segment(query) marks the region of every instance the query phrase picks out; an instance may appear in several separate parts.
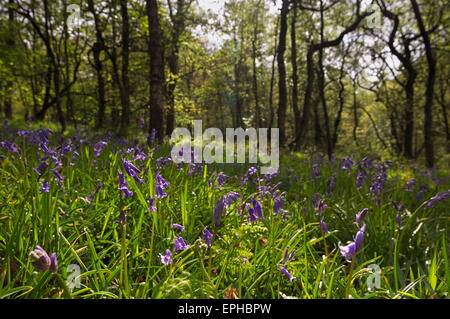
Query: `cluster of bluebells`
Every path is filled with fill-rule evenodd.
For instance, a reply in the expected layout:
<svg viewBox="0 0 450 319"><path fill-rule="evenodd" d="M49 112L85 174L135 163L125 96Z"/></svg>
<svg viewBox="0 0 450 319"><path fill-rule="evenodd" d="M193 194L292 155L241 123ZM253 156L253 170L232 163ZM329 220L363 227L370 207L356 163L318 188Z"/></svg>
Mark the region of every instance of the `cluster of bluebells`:
<svg viewBox="0 0 450 319"><path fill-rule="evenodd" d="M245 206L246 209L249 215L248 220L249 222L253 222L255 221L264 219L263 213L262 211L262 207L259 201L255 199L252 199L252 205L251 205L247 203Z"/></svg>
<svg viewBox="0 0 450 319"><path fill-rule="evenodd" d="M373 181L370 187L370 193L372 194L376 201L377 206L381 206L381 198L387 179L387 167L383 164L382 163L377 166Z"/></svg>
<svg viewBox="0 0 450 319"><path fill-rule="evenodd" d="M257 168L255 167L250 167L244 176L241 183L244 185L249 181L250 177L255 175L257 172Z"/></svg>

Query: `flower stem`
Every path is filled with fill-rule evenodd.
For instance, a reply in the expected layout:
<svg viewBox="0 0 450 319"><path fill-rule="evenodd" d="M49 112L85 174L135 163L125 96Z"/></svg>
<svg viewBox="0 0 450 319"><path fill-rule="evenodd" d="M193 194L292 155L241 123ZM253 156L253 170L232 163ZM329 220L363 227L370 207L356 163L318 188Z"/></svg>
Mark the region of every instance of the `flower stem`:
<svg viewBox="0 0 450 319"><path fill-rule="evenodd" d="M63 290L63 294L66 299L72 299L71 292L70 294L70 290L67 286L65 282L58 273L55 273L53 274L60 286Z"/></svg>

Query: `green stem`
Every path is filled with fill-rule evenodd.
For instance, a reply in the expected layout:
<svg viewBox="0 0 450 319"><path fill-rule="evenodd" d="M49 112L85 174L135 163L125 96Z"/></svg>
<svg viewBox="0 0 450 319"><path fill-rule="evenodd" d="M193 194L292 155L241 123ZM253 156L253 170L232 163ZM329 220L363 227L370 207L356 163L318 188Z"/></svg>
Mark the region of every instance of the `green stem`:
<svg viewBox="0 0 450 319"><path fill-rule="evenodd" d="M350 267L349 274L345 291L345 298L348 298L349 296L349 292L352 280L353 271L355 263L356 263L356 259L355 255L353 255Z"/></svg>
<svg viewBox="0 0 450 319"><path fill-rule="evenodd" d="M122 229L122 237L121 244L122 248L121 252L122 264L122 279L123 285L122 289L125 293L125 298L128 298L129 294L128 272L127 261L127 248L126 243L127 245L126 238L126 226L124 222Z"/></svg>
<svg viewBox="0 0 450 319"><path fill-rule="evenodd" d="M63 290L63 294L66 299L72 299L71 292L70 294L70 290L67 286L65 282L58 273L54 273L56 274L53 274L60 286Z"/></svg>

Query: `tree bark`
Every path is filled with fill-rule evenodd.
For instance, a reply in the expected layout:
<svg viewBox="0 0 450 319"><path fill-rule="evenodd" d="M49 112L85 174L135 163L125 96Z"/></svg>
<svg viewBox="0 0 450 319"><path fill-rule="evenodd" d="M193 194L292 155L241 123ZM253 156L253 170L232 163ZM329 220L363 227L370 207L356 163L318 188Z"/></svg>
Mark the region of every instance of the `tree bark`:
<svg viewBox="0 0 450 319"><path fill-rule="evenodd" d="M287 98L286 77L286 70L284 58L284 53L286 49L287 20L287 16L289 11L289 0L282 0L282 6L280 16L280 28L278 48L277 58L279 79L278 87L279 89L278 121L279 135L279 143L282 147L285 144L286 140L285 124L286 120Z"/></svg>
<svg viewBox="0 0 450 319"><path fill-rule="evenodd" d="M129 70L129 38L130 30L127 4L128 0L120 0L120 6L122 21L122 44L121 42L122 52L121 56L122 58L122 69L121 76L122 86L122 90L120 95L121 99L121 104L122 108L121 113L121 118L119 134L121 136L127 136L128 127L129 123L130 101L130 85L128 72Z"/></svg>
<svg viewBox="0 0 450 319"><path fill-rule="evenodd" d="M412 6L425 47L428 69L428 74L426 86L426 99L424 107L424 140L425 148L426 166L430 168L434 166L434 152L432 130L432 113L436 67L436 62L434 58L430 40L428 33L425 28L420 9L416 1L417 0L411 0Z"/></svg>
<svg viewBox="0 0 450 319"><path fill-rule="evenodd" d="M150 109L149 130L150 136L155 129L156 137L161 142L164 136L163 109L164 85L164 74L163 55L161 41L161 31L159 22L158 7L157 0L146 0L146 5L149 29L149 33L150 39L149 43L150 69Z"/></svg>

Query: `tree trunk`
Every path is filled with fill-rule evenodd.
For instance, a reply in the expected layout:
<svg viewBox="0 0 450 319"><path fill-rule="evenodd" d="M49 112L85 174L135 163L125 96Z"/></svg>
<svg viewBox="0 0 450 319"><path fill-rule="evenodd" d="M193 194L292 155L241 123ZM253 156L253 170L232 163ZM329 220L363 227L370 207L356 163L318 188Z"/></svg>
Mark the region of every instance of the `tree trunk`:
<svg viewBox="0 0 450 319"><path fill-rule="evenodd" d="M433 102L436 67L436 62L434 58L430 40L424 24L420 10L416 0L411 0L411 2L418 25L425 47L428 69L428 74L426 86L426 99L424 107L424 141L425 147L426 167L434 167L434 154L432 130L432 110Z"/></svg>
<svg viewBox="0 0 450 319"><path fill-rule="evenodd" d="M285 123L286 121L287 97L286 78L286 69L284 59L284 53L286 49L287 20L289 8L289 0L282 0L282 6L280 16L280 29L279 38L277 59L278 65L279 81L278 85L279 91L278 120L279 136L279 142L280 146L284 145L286 141Z"/></svg>
<svg viewBox="0 0 450 319"><path fill-rule="evenodd" d="M146 0L146 5L148 20L150 41L149 42L150 70L150 111L149 132L151 136L153 130L156 130L156 138L160 141L162 141L164 134L163 114L164 78L164 74L163 55L161 41L161 31L159 22L158 7L157 0Z"/></svg>
<svg viewBox="0 0 450 319"><path fill-rule="evenodd" d="M291 32L291 53L292 75L292 105L294 116L294 124L295 134L297 134L299 130L300 120L300 112L298 106L298 78L297 55L296 30L297 7L297 3L298 2L294 1L292 9Z"/></svg>
<svg viewBox="0 0 450 319"><path fill-rule="evenodd" d="M128 73L129 69L129 21L127 4L128 0L120 0L120 6L122 21L122 72L121 76L122 86L122 91L120 95L121 99L121 103L122 109L119 136L127 136L128 127L129 123L130 101L130 86Z"/></svg>

